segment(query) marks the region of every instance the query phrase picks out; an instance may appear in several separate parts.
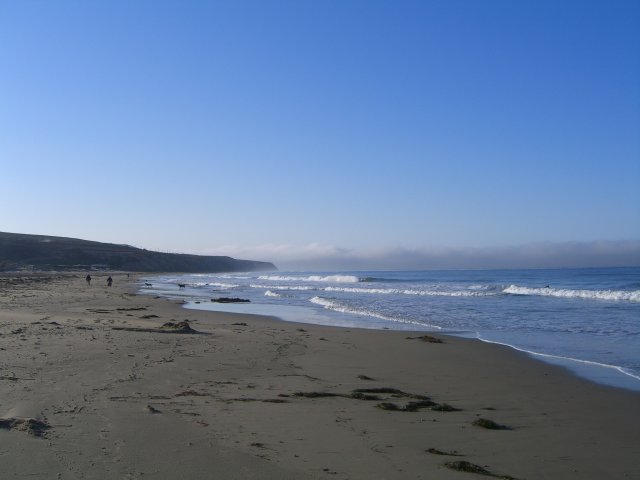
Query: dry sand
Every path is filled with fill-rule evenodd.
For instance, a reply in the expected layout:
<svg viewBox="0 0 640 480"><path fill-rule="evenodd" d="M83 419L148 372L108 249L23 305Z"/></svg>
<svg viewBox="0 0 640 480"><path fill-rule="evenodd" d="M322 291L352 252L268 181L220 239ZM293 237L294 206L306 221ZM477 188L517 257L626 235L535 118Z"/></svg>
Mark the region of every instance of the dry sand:
<svg viewBox="0 0 640 480"><path fill-rule="evenodd" d="M266 317L185 310L173 301L135 294L135 279L114 274L114 287L106 288L106 276L94 276L93 286L86 286L83 274L45 274L0 275L0 478L83 479L124 478L316 479L470 479L487 477L450 469L446 463L462 468L473 463L500 478L535 479L609 479L640 478L640 394L593 384L572 376L560 368L541 363L510 349L459 338L441 337L444 343L424 342L417 333L344 329L289 323ZM160 326L187 320L196 333L174 333ZM496 431L473 425L480 417L510 427Z"/></svg>

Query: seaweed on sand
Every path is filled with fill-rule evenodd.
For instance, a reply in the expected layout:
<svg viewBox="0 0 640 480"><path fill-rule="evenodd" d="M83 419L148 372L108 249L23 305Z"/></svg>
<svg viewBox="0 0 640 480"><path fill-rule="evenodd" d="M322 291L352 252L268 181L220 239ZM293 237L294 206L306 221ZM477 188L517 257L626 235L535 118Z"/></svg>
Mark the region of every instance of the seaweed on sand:
<svg viewBox="0 0 640 480"><path fill-rule="evenodd" d="M445 343L444 341L435 337L428 335L422 335L424 336L412 337L405 337L408 339L415 339L428 343Z"/></svg>
<svg viewBox="0 0 640 480"><path fill-rule="evenodd" d="M51 427L47 422L33 418L2 418L0 421L0 428L4 429L22 431L37 437L44 437Z"/></svg>
<svg viewBox="0 0 640 480"><path fill-rule="evenodd" d="M398 389L386 387L378 387L376 388L367 388L355 389L354 392L368 393L391 394L403 396L410 395Z"/></svg>
<svg viewBox="0 0 640 480"><path fill-rule="evenodd" d="M402 397L411 398L419 400L429 400L429 397L423 395L415 394L408 393L401 390L395 388L385 387L375 387L373 388L361 388L353 390L353 393L361 393L384 394L388 394L395 397Z"/></svg>
<svg viewBox="0 0 640 480"><path fill-rule="evenodd" d="M453 462L448 462L444 464L447 468L458 471L483 475L501 479L504 480L516 480L515 478L507 475L501 475L495 474L484 468L478 465L465 461L457 461Z"/></svg>
<svg viewBox="0 0 640 480"><path fill-rule="evenodd" d="M421 400L407 403L403 408L394 403L388 402L384 402L377 405L378 408L391 411L412 412L416 412L428 408L435 411L449 412L453 411L457 411L461 410L446 404L439 404L430 400Z"/></svg>
<svg viewBox="0 0 640 480"><path fill-rule="evenodd" d="M421 409L427 408L431 408L437 404L429 400L422 400L420 401L410 402L401 410L408 412L415 412Z"/></svg>
<svg viewBox="0 0 640 480"><path fill-rule="evenodd" d="M222 303L250 303L250 299L245 299L234 297L220 297L218 298L213 298L212 297L211 302Z"/></svg>
<svg viewBox="0 0 640 480"><path fill-rule="evenodd" d="M510 430L510 427L503 425L499 424L492 420L483 418L477 418L473 423L473 425L479 427L487 429L496 430Z"/></svg>
<svg viewBox="0 0 640 480"><path fill-rule="evenodd" d="M293 395L294 397L313 398L336 397L342 396L342 395L334 393L322 392L294 392Z"/></svg>
<svg viewBox="0 0 640 480"><path fill-rule="evenodd" d="M368 400L366 401L381 400L379 399L381 398L376 395L370 395L360 392L355 391L348 395L345 395L346 398L350 398L360 400Z"/></svg>
<svg viewBox="0 0 640 480"><path fill-rule="evenodd" d="M350 394L346 394L325 392L315 392L295 392L291 395L295 397L310 398L339 397L355 399L360 400L379 400L379 397L372 395L367 395L363 393L359 392L354 392ZM281 394L280 396L285 396Z"/></svg>
<svg viewBox="0 0 640 480"><path fill-rule="evenodd" d="M296 392L292 394L293 397L310 398L337 397L347 398L366 401L375 401L386 400L381 395L386 395L397 398L409 398L413 400L402 406L392 402L384 401L376 405L377 408L390 411L415 412L428 408L435 411L448 412L458 411L461 410L445 403L439 404L433 401L428 396L407 393L395 388L385 387L379 387L375 388L362 388L353 390L350 394L321 392Z"/></svg>
<svg viewBox="0 0 640 480"><path fill-rule="evenodd" d="M430 448L425 451L431 454L437 455L448 456L465 456L454 451L450 452L444 451L434 448Z"/></svg>
<svg viewBox="0 0 640 480"><path fill-rule="evenodd" d="M188 321L181 321L179 322L167 322L163 324L160 328L164 330L168 330L177 333L193 333L195 332L191 327Z"/></svg>
<svg viewBox="0 0 640 480"><path fill-rule="evenodd" d="M189 334L200 334L207 335L207 333L194 330L187 321L182 321L178 322L167 322L158 328L123 327L111 327L112 330L121 331L126 331L150 333L166 333Z"/></svg>
<svg viewBox="0 0 640 480"><path fill-rule="evenodd" d="M200 392L193 390L186 390L175 394L176 397L185 396L208 396L208 394L206 393Z"/></svg>
<svg viewBox="0 0 640 480"><path fill-rule="evenodd" d="M461 411L461 409L452 406L446 403L442 403L444 404L434 404L431 409L435 411L448 412Z"/></svg>

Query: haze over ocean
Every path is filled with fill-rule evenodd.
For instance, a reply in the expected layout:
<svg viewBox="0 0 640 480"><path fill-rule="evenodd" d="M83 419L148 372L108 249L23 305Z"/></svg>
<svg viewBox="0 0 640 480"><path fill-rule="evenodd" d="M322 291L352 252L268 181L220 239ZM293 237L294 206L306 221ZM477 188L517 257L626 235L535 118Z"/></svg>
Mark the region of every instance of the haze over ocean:
<svg viewBox="0 0 640 480"><path fill-rule="evenodd" d="M269 261L287 269L386 269L628 266L640 264L640 5L637 1L489 2L372 1L322 2L159 0L81 2L62 0L54 2L0 2L0 194L2 231L67 236L183 253L218 254Z"/></svg>

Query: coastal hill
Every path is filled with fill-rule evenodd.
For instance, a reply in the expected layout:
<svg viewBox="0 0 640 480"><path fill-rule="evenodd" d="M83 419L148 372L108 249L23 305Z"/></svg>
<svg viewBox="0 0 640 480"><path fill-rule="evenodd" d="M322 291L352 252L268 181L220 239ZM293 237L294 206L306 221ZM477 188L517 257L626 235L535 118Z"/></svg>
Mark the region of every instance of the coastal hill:
<svg viewBox="0 0 640 480"><path fill-rule="evenodd" d="M0 232L0 271L29 270L113 270L147 272L187 272L194 273L255 271L278 270L272 263L248 260L240 260L225 256L206 256L156 252L125 245L113 244L62 237L8 233Z"/></svg>

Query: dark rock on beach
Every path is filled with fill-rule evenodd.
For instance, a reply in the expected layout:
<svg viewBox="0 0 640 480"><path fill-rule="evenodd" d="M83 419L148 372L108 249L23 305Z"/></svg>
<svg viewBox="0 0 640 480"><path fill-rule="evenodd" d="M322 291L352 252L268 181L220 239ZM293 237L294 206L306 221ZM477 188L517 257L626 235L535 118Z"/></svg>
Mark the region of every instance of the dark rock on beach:
<svg viewBox="0 0 640 480"><path fill-rule="evenodd" d="M195 330L192 329L190 325L187 321L182 321L178 322L167 322L163 324L160 328L164 330L170 331L176 333L195 333Z"/></svg>
<svg viewBox="0 0 640 480"><path fill-rule="evenodd" d="M32 418L0 418L0 429L22 431L37 437L44 437L46 433L51 427L46 421Z"/></svg>
<svg viewBox="0 0 640 480"><path fill-rule="evenodd" d="M248 303L251 301L247 299L246 299L227 297L221 297L219 298L213 298L212 297L211 302L220 303Z"/></svg>

